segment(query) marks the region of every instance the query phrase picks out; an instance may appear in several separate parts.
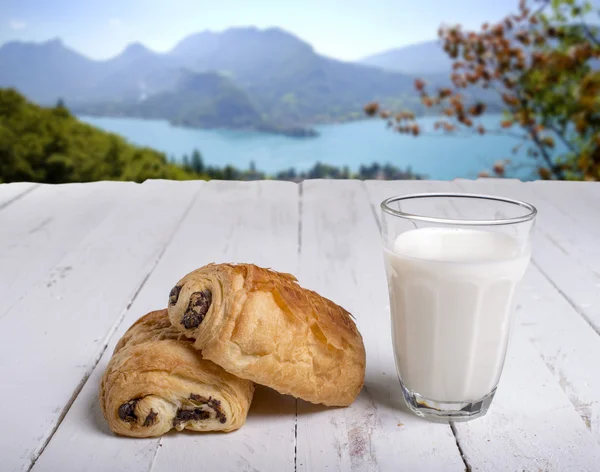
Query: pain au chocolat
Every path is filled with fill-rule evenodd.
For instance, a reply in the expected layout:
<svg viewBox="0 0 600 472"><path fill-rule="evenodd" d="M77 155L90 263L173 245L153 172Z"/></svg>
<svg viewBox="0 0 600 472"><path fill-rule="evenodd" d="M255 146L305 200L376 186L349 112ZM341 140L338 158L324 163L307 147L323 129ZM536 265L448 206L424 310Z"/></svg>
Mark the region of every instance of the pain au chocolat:
<svg viewBox="0 0 600 472"><path fill-rule="evenodd" d="M100 390L100 405L112 431L122 435L136 437L152 437L161 435L172 429L200 431L233 431L244 425L254 390L252 382L235 377L211 361L204 359L199 351L192 346L194 342L172 327L166 309L152 312L139 319L124 335L117 345L102 379Z"/></svg>
<svg viewBox="0 0 600 472"><path fill-rule="evenodd" d="M312 291L302 288L293 276L248 264L210 264L188 274L176 284L170 293L168 311L172 325L188 337L195 339L194 346L203 353L203 357L219 365L234 375L314 403L320 403L330 406L346 406L353 402L363 386L365 370L365 351L362 338L349 313L338 305Z"/></svg>

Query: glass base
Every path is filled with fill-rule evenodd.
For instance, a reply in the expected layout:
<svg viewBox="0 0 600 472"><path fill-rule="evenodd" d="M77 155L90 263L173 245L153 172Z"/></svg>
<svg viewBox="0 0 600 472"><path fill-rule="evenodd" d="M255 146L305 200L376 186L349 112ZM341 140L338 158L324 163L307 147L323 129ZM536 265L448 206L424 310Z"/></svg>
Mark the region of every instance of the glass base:
<svg viewBox="0 0 600 472"><path fill-rule="evenodd" d="M427 399L415 392L411 391L400 381L406 404L412 412L419 416L433 421L444 422L450 421L457 422L467 421L478 418L486 414L491 404L495 394L496 388L491 392L479 400L468 402L440 402Z"/></svg>

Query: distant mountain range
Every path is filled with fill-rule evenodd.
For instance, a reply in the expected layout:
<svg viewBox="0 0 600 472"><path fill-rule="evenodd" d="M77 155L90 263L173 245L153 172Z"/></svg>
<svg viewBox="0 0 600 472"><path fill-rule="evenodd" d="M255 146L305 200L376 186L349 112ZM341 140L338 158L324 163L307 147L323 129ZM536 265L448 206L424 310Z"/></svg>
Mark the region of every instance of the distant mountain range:
<svg viewBox="0 0 600 472"><path fill-rule="evenodd" d="M187 126L256 129L304 136L312 133L304 127L317 123L361 118L363 106L370 101L376 100L393 107L417 108L421 105L414 92L412 75L435 74L448 76L449 62L436 42L420 44L369 57L358 63L345 62L318 55L310 44L283 30L276 28L261 30L251 27L230 29L219 33L206 31L183 38L169 53L157 53L138 43L131 44L119 55L108 60L93 60L67 47L58 39L41 43L9 42L0 47L0 87L14 87L31 99L41 104L53 104L61 98L73 112L107 116L125 116L166 119L176 124Z"/></svg>
<svg viewBox="0 0 600 472"><path fill-rule="evenodd" d="M312 136L316 133L310 128L290 125L280 126L262 116L246 92L234 84L232 80L215 72L192 73L187 71L182 73L176 85L169 89L155 93L142 100L136 99L128 99L75 105L75 110L82 114L101 116L115 116L166 119L175 125L187 127L249 129L301 137Z"/></svg>
<svg viewBox="0 0 600 472"><path fill-rule="evenodd" d="M444 51L441 42L436 40L424 42L390 50L363 58L359 63L366 65L373 66L410 75L443 75L448 78L452 65L452 61Z"/></svg>
<svg viewBox="0 0 600 472"><path fill-rule="evenodd" d="M394 71L409 75L428 78L437 82L449 81L449 77L451 72L453 62L443 49L443 40L432 40L385 51L364 58L357 62L362 64L382 68L387 70ZM591 59L590 64L593 69L598 69L600 65L600 60ZM573 24L572 28L581 28L582 24ZM508 38L513 37L511 33L508 33ZM549 44L554 44L551 40ZM528 47L524 47L526 52Z"/></svg>
<svg viewBox="0 0 600 472"><path fill-rule="evenodd" d="M208 128L215 127L254 129L308 137L315 133L308 127L314 124L363 118L363 106L373 100L393 110L410 109L418 113L426 111L414 89L414 77L424 78L433 87L450 85L451 62L437 40L411 45L369 56L355 63L339 61L317 54L311 45L279 28L260 29L249 27L229 29L219 33L207 31L187 36L166 53L157 53L138 43L129 44L117 57L101 61L93 60L67 47L58 39L40 43L13 41L0 46L0 87L14 87L30 99L44 105L51 105L61 98L74 113L108 116L124 116L166 119L177 125ZM493 90L475 89L468 91L470 100L484 100L491 112L504 108ZM600 68L600 62L593 62L592 67Z"/></svg>

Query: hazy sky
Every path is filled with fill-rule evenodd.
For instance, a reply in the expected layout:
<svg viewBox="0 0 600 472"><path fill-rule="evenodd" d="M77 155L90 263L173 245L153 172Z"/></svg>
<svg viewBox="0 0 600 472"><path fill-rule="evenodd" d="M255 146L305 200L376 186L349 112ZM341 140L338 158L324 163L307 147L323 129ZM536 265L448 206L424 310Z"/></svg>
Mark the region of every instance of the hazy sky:
<svg viewBox="0 0 600 472"><path fill-rule="evenodd" d="M39 41L61 37L67 45L93 58L105 58L116 55L130 42L139 41L155 51L165 51L174 46L176 42L188 34L208 29L218 31L234 26L282 27L309 42L322 54L346 60L354 60L376 52L434 38L440 23L460 23L470 28L476 28L486 21L494 21L515 10L518 0L256 0L26 0L0 0L0 44L13 39Z"/></svg>

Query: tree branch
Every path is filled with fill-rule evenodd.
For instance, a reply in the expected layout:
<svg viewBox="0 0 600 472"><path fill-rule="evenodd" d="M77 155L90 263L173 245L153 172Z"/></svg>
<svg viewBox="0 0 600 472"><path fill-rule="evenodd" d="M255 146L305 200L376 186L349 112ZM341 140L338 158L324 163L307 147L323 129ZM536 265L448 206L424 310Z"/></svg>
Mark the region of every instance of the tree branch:
<svg viewBox="0 0 600 472"><path fill-rule="evenodd" d="M533 127L529 127L531 137L534 142L540 151L542 156L548 167L555 175L559 180L564 180L564 172L560 167L556 166L551 157L548 153L545 146L540 140L538 134Z"/></svg>
<svg viewBox="0 0 600 472"><path fill-rule="evenodd" d="M540 6L536 11L531 14L530 13L530 17L538 15L540 13L549 6L551 2L548 0L540 0L541 5Z"/></svg>
<svg viewBox="0 0 600 472"><path fill-rule="evenodd" d="M525 141L529 139L527 135L523 134L520 134L508 131L500 130L486 130L486 134L492 134L496 135L507 136L517 139Z"/></svg>
<svg viewBox="0 0 600 472"><path fill-rule="evenodd" d="M594 36L594 35L588 24L582 19L582 25L585 31L588 36L588 39L597 46L600 46L600 39Z"/></svg>
<svg viewBox="0 0 600 472"><path fill-rule="evenodd" d="M554 132L564 144L568 147L570 151L576 154L578 153L578 151L572 143L567 140L564 136L554 125L550 125L544 124L544 126Z"/></svg>

